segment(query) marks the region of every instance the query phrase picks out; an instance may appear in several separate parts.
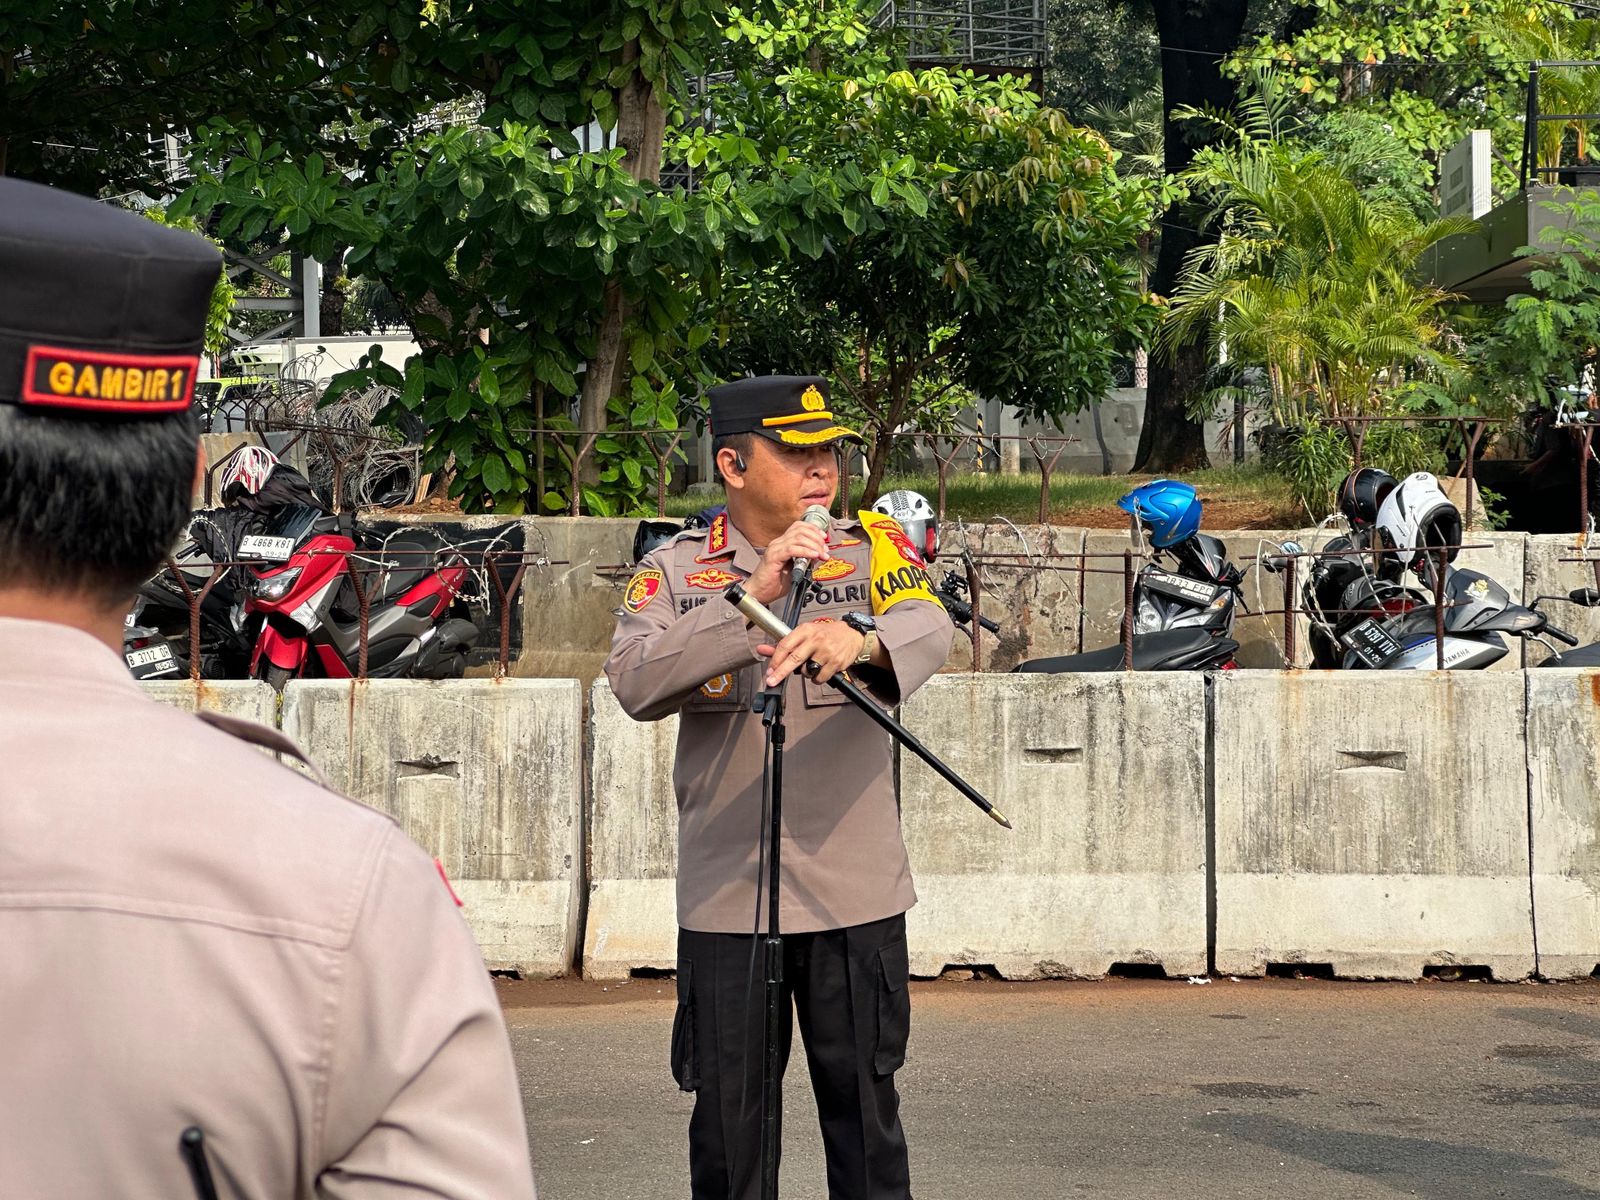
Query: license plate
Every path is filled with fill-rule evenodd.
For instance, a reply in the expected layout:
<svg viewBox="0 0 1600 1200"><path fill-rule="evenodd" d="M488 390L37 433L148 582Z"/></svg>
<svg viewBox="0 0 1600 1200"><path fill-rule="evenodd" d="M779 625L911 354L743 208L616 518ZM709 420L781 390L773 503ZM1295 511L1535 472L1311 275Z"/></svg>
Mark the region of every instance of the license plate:
<svg viewBox="0 0 1600 1200"><path fill-rule="evenodd" d="M1402 647L1400 642L1372 617L1362 621L1343 634L1341 638L1345 646L1370 668L1378 669L1401 651Z"/></svg>
<svg viewBox="0 0 1600 1200"><path fill-rule="evenodd" d="M1147 589L1201 607L1209 606L1218 596L1222 590L1218 586L1156 569L1143 571L1142 580Z"/></svg>
<svg viewBox="0 0 1600 1200"><path fill-rule="evenodd" d="M165 669L177 667L176 660L169 644L162 643L157 645L125 652L125 659L130 669L141 676L156 674Z"/></svg>
<svg viewBox="0 0 1600 1200"><path fill-rule="evenodd" d="M248 535L240 541L238 552L240 558L246 558L277 562L286 561L294 551L295 543L293 538L262 535Z"/></svg>

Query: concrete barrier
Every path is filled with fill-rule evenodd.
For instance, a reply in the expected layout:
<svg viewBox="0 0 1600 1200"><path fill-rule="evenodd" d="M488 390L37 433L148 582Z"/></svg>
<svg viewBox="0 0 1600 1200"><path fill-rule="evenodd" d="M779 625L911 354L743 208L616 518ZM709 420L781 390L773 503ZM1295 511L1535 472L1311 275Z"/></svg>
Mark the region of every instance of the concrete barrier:
<svg viewBox="0 0 1600 1200"><path fill-rule="evenodd" d="M588 897L583 948L583 975L592 979L624 979L635 968L672 969L676 963L677 811L672 779L678 721L676 715L651 724L635 722L623 712L603 677L591 685L588 776L590 786L586 837Z"/></svg>
<svg viewBox="0 0 1600 1200"><path fill-rule="evenodd" d="M1588 552L1592 562L1561 562L1582 557L1586 551L1576 547L1574 534L1530 535L1526 537L1525 573L1522 592L1525 604L1542 595L1561 597L1541 604L1553 624L1577 636L1584 645L1600 640L1600 608L1585 608L1563 599L1569 591L1580 588L1600 588L1600 578L1593 563L1600 562L1600 554L1591 548ZM1540 643L1530 641L1525 644L1525 664L1533 668L1550 656L1550 651Z"/></svg>
<svg viewBox="0 0 1600 1200"><path fill-rule="evenodd" d="M277 725L278 694L266 684L258 681L194 681L185 680L158 680L142 684L144 691L153 699L188 712L211 711L273 727Z"/></svg>
<svg viewBox="0 0 1600 1200"><path fill-rule="evenodd" d="M1202 972L1206 967L1204 678L1196 673L1042 676L938 676L904 705L904 722L1013 821L1014 831L999 828L915 757L902 751L900 767L903 823L920 901L909 916L912 972L932 976L949 964L987 964L1009 978L1102 976L1116 963L1160 964L1170 976Z"/></svg>
<svg viewBox="0 0 1600 1200"><path fill-rule="evenodd" d="M1535 967L1529 875L1524 681L1498 673L1292 673L1228 672L1214 677L1214 750L1216 897L1215 963L1224 974L1260 975L1272 963L1324 963L1347 977L1416 978L1429 966L1486 965L1497 979L1524 979Z"/></svg>
<svg viewBox="0 0 1600 1200"><path fill-rule="evenodd" d="M1527 671L1528 765L1532 830L1532 887L1540 975L1552 979L1586 978L1600 970L1600 762L1596 748L1596 730L1600 728L1600 672L1552 668Z"/></svg>
<svg viewBox="0 0 1600 1200"><path fill-rule="evenodd" d="M571 970L576 953L582 871L582 694L575 680L506 680L494 681L307 681L290 683L285 694L282 728L321 768L334 788L395 816L413 839L442 861L489 966L536 976L556 976Z"/></svg>
<svg viewBox="0 0 1600 1200"><path fill-rule="evenodd" d="M978 561L982 616L1000 623L1000 634L982 633L983 663L985 671L1008 671L1023 659L1077 653L1081 647L1082 600L1078 560L1072 557L1031 563L1025 559L996 557ZM963 548L983 556L1019 556L1027 554L1080 555L1085 531L1080 528L1030 525L1019 527L1000 522L956 528L947 525L941 556L931 572L937 584L949 569L964 575L961 559ZM958 632L946 671L967 671L972 668L972 641Z"/></svg>

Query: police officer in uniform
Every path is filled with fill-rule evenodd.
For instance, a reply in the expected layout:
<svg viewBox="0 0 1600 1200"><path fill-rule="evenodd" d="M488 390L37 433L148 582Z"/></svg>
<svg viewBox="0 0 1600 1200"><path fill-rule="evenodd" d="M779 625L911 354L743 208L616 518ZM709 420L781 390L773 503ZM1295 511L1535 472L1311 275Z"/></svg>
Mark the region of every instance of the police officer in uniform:
<svg viewBox="0 0 1600 1200"><path fill-rule="evenodd" d="M511 1200L534 1196L519 1090L501 1015L478 950L433 862L385 816L329 792L250 745L296 753L274 730L218 719L212 725L147 699L120 659L122 614L183 527L197 474L197 427L189 409L218 255L204 240L66 193L0 178L0 1131L0 1193L17 1197L196 1196L179 1138L188 1126L202 1129L218 1194L230 1198L421 1196Z"/></svg>
<svg viewBox="0 0 1600 1200"><path fill-rule="evenodd" d="M757 897L765 734L751 703L764 685L787 687L781 918L785 947L784 985L797 1015L820 1115L831 1200L903 1200L911 1195L894 1073L903 1062L909 1025L908 964L904 913L915 901L893 784L891 739L824 681L846 669L887 706L896 704L936 672L948 656L954 628L928 585L922 561L892 519L868 512L823 531L799 519L810 505L831 505L838 485L836 442L860 437L835 423L821 377L770 376L733 382L711 391L711 430L729 504L709 529L690 530L646 556L628 586L605 673L622 707L639 721L680 714L674 782L679 809L677 1012L671 1050L673 1076L696 1100L690 1124L690 1173L694 1200L743 1200L759 1192L759 1106L764 997L753 933L765 929L766 903ZM815 560L813 583L795 630L775 646L721 596L734 580L775 611L788 600L792 560ZM815 680L795 672L810 659L821 665Z"/></svg>

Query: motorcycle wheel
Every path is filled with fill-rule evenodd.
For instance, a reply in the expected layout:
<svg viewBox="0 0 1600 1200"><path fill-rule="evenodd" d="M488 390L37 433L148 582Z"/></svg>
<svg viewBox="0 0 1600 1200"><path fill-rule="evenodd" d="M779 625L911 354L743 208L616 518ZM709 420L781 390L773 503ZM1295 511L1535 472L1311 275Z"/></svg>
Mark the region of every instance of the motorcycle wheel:
<svg viewBox="0 0 1600 1200"><path fill-rule="evenodd" d="M288 681L294 677L295 672L291 669L268 664L263 677L267 683L275 692L282 693Z"/></svg>

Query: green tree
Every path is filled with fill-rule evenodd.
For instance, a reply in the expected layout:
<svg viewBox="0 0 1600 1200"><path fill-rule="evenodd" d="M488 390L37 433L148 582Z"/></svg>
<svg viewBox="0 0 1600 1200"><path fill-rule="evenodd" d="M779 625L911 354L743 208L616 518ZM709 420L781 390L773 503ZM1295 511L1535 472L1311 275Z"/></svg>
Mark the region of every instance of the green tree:
<svg viewBox="0 0 1600 1200"><path fill-rule="evenodd" d="M408 110L399 90L380 86L381 64L346 35L352 26L389 7L350 0L305 0L292 6L254 0L185 0L183 4L136 0L97 0L63 4L53 0L10 0L0 8L0 172L88 194L141 192L157 199L173 192L162 135L183 135L208 116L272 129L291 152L307 153L319 146L323 129L358 101L374 118L389 119Z"/></svg>
<svg viewBox="0 0 1600 1200"><path fill-rule="evenodd" d="M1439 155L1473 129L1490 129L1497 157L1496 180L1502 189L1514 185L1521 150L1524 95L1529 59L1582 57L1565 32L1575 23L1571 9L1552 0L1476 0L1459 4L1440 4L1430 0L1312 0L1304 6L1309 17L1293 35L1265 34L1233 55L1226 68L1235 78L1269 66L1284 73L1309 111L1366 111L1380 119L1425 165L1430 186Z"/></svg>
<svg viewBox="0 0 1600 1200"><path fill-rule="evenodd" d="M1554 407L1566 399L1570 404L1588 369L1594 369L1600 344L1600 274L1594 267L1600 259L1600 201L1591 193L1575 193L1572 198L1551 202L1546 206L1564 217L1563 227L1549 235L1547 244L1522 247L1518 254L1534 262L1528 277L1528 291L1511 296L1480 350L1479 388L1500 395L1502 412L1512 412L1529 405Z"/></svg>
<svg viewBox="0 0 1600 1200"><path fill-rule="evenodd" d="M1164 120L1163 147L1165 174L1176 177L1185 172L1210 131L1183 127L1176 114L1187 108L1230 110L1235 98L1235 82L1222 74L1222 59L1237 48L1248 17L1248 0L1151 0L1161 47L1161 83ZM1188 343L1171 355L1158 357L1150 366L1145 413L1134 469L1145 471L1180 471L1207 465L1203 425L1192 416L1196 398L1204 391L1210 367L1200 344ZM1171 296L1188 255L1216 238L1204 214L1174 196L1165 214L1150 288L1159 297Z"/></svg>
<svg viewBox="0 0 1600 1200"><path fill-rule="evenodd" d="M1314 432L1318 423L1343 423L1352 437L1359 418L1390 414L1420 371L1449 370L1455 361L1443 346L1448 293L1414 279L1413 269L1424 251L1444 238L1472 230L1473 222L1459 218L1423 222L1403 204L1369 196L1323 154L1283 135L1285 99L1275 76L1262 76L1241 106L1238 117L1188 114L1221 127L1224 139L1199 153L1185 178L1223 232L1217 244L1192 253L1158 340L1167 353L1204 340L1211 352L1266 369L1273 422L1314 436L1302 449L1323 449ZM1326 489L1326 471L1291 472L1308 505Z"/></svg>
<svg viewBox="0 0 1600 1200"><path fill-rule="evenodd" d="M402 378L385 363L338 381L341 388L369 376L400 387L400 403L427 423L429 469L455 464L452 490L467 507L519 512L530 505L610 515L643 506L653 455L607 432L614 425L672 430L707 330L688 323L693 288L713 284L721 231L757 220L725 187L666 193L656 185L672 87L697 68L714 41L723 6L710 0L611 0L607 3L517 4L504 0L453 0L423 13L386 3L353 6L345 13L348 44L372 61L375 83L409 99L405 121L377 122L357 89L341 120L325 129L326 152L299 155L272 130L220 117L200 129L198 177L179 204L214 216L220 236L245 240L282 228L295 247L323 261L347 246L346 271L382 282L422 346ZM592 120L612 132L609 146L584 149L573 134ZM577 455L587 464L581 490L566 491L567 467ZM529 433L540 428L570 431L560 439Z"/></svg>
<svg viewBox="0 0 1600 1200"><path fill-rule="evenodd" d="M786 26L745 17L735 31L780 55L781 74L744 70L710 92L719 127L691 131L685 153L712 187L727 183L762 219L741 238L719 309L726 332L717 361L726 369L814 370L830 375L843 402L864 421L871 443L867 496L874 496L889 463L893 433L952 389L964 388L1042 418L1076 410L1112 386L1112 365L1154 323L1129 253L1146 222L1149 186L1117 178L1105 140L1073 125L1014 78L980 79L968 72L899 70L881 48L862 43L858 53L834 47L818 66L804 39L785 39ZM863 10L834 6L835 19L860 20Z"/></svg>

